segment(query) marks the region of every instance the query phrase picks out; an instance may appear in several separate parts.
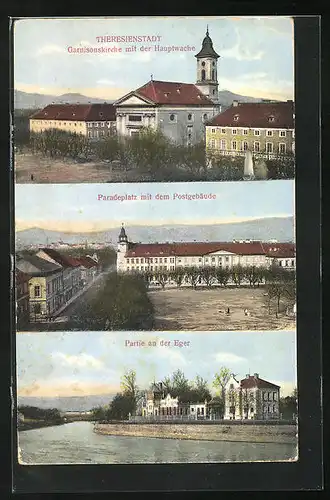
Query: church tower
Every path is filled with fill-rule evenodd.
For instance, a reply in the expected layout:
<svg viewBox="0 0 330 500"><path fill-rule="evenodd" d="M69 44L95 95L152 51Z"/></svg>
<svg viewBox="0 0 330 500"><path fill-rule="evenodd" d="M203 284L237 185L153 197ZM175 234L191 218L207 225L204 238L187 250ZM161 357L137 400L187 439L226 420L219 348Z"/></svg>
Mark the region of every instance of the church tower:
<svg viewBox="0 0 330 500"><path fill-rule="evenodd" d="M207 28L206 35L202 43L202 47L199 53L195 55L197 62L197 78L196 85L200 91L218 105L218 88L217 65L217 60L221 57L214 51L212 40L209 35L208 26Z"/></svg>
<svg viewBox="0 0 330 500"><path fill-rule="evenodd" d="M129 244L128 240L124 226L124 224L123 223L119 234L117 250L117 271L122 272L126 271L125 270L125 254L127 253Z"/></svg>

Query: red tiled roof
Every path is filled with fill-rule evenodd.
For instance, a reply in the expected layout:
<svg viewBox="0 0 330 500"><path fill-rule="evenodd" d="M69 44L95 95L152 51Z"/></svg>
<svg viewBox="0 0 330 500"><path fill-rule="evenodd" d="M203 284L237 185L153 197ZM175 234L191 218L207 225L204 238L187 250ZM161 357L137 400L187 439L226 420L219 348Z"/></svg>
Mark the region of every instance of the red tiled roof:
<svg viewBox="0 0 330 500"><path fill-rule="evenodd" d="M57 251L53 249L47 248L42 248L42 251L46 253L48 256L59 264L64 267L77 267L81 265L78 259L73 258L73 257L61 254Z"/></svg>
<svg viewBox="0 0 330 500"><path fill-rule="evenodd" d="M78 121L115 121L116 119L115 107L111 104L52 104L47 106L42 110L37 112L30 117L32 119Z"/></svg>
<svg viewBox="0 0 330 500"><path fill-rule="evenodd" d="M244 378L246 379L241 380L240 384L241 388L245 389L254 388L256 387L262 389L277 389L281 387L255 376L249 376L249 378Z"/></svg>
<svg viewBox="0 0 330 500"><path fill-rule="evenodd" d="M79 257L79 258L75 260L78 260L80 264L81 265L85 267L86 268L90 268L99 266L98 265L98 263L91 258L87 256L82 256L84 257Z"/></svg>
<svg viewBox="0 0 330 500"><path fill-rule="evenodd" d="M285 257L291 258L295 256L295 245L292 243L263 243L266 255L270 257L287 258Z"/></svg>
<svg viewBox="0 0 330 500"><path fill-rule="evenodd" d="M239 127L254 128L267 128L272 129L276 128L283 129L294 129L294 117L293 119L294 110L293 101L286 101L288 102L268 103L240 103L236 106L232 105L231 107L220 113L207 122L207 126ZM269 121L270 117L274 119L274 121Z"/></svg>
<svg viewBox="0 0 330 500"><path fill-rule="evenodd" d="M134 91L134 94L139 95L148 99L159 105L197 105L214 106L214 103L209 99L193 84L174 82L154 81L152 80L141 87Z"/></svg>
<svg viewBox="0 0 330 500"><path fill-rule="evenodd" d="M260 242L243 243L235 242L209 242L204 243L196 242L190 243L163 243L141 244L135 244L130 247L126 254L126 257L142 257L153 256L157 257L162 256L200 256L221 250L240 255L268 255L269 249L264 243ZM270 248L280 247L283 252L285 248L293 252L292 256L294 256L294 245L291 243L278 243L274 244L271 244Z"/></svg>

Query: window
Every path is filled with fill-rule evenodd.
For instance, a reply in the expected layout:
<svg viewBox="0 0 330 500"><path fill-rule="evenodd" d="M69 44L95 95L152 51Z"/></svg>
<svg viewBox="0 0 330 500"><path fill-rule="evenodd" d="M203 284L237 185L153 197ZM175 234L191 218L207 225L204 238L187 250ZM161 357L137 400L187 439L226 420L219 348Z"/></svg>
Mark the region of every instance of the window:
<svg viewBox="0 0 330 500"><path fill-rule="evenodd" d="M227 146L227 141L223 139L223 140L220 141L220 149L222 150L226 150Z"/></svg>
<svg viewBox="0 0 330 500"><path fill-rule="evenodd" d="M294 267L294 260L291 260L291 267Z"/></svg>
<svg viewBox="0 0 330 500"><path fill-rule="evenodd" d="M100 126L103 127L105 126L105 123L104 122L100 122Z"/></svg>
<svg viewBox="0 0 330 500"><path fill-rule="evenodd" d="M248 135L248 129L243 129L243 135Z"/></svg>
<svg viewBox="0 0 330 500"><path fill-rule="evenodd" d="M140 260L141 265L142 264L144 263L144 259L142 257Z"/></svg>
<svg viewBox="0 0 330 500"><path fill-rule="evenodd" d="M233 135L237 135L237 129L232 129L232 133Z"/></svg>
<svg viewBox="0 0 330 500"><path fill-rule="evenodd" d="M256 136L260 136L260 130L254 130L254 135Z"/></svg>
<svg viewBox="0 0 330 500"><path fill-rule="evenodd" d="M103 137L104 135L104 131L103 130L99 132L100 137Z"/></svg>
<svg viewBox="0 0 330 500"><path fill-rule="evenodd" d="M215 134L216 133L216 129L214 128L212 128L211 131L212 134Z"/></svg>
<svg viewBox="0 0 330 500"><path fill-rule="evenodd" d="M209 116L205 113L203 116L203 120L206 121L208 117Z"/></svg>
<svg viewBox="0 0 330 500"><path fill-rule="evenodd" d="M227 255L225 258L226 262L230 261L229 260L229 257Z"/></svg>
<svg viewBox="0 0 330 500"><path fill-rule="evenodd" d="M225 128L221 128L221 134L226 134L226 129Z"/></svg>
<svg viewBox="0 0 330 500"><path fill-rule="evenodd" d="M254 142L254 150L255 152L259 152L260 150L260 143L258 142Z"/></svg>
<svg viewBox="0 0 330 500"><path fill-rule="evenodd" d="M174 114L170 114L170 121L175 122L176 122L176 115Z"/></svg>
<svg viewBox="0 0 330 500"><path fill-rule="evenodd" d="M236 150L237 146L237 141L232 141L232 149L235 150Z"/></svg>
<svg viewBox="0 0 330 500"><path fill-rule="evenodd" d="M92 132L90 131L88 131L88 137L92 137Z"/></svg>
<svg viewBox="0 0 330 500"><path fill-rule="evenodd" d="M286 137L286 131L285 130L281 130L279 134L280 137Z"/></svg>
<svg viewBox="0 0 330 500"><path fill-rule="evenodd" d="M211 148L215 148L216 147L216 143L215 139L212 139L210 142L210 144Z"/></svg>
<svg viewBox="0 0 330 500"><path fill-rule="evenodd" d="M158 263L158 258L155 258L154 261L156 263Z"/></svg>
<svg viewBox="0 0 330 500"><path fill-rule="evenodd" d="M41 289L40 285L35 285L34 288L34 297L39 298L37 297L41 297Z"/></svg>
<svg viewBox="0 0 330 500"><path fill-rule="evenodd" d="M134 264L134 258L131 259L131 264Z"/></svg>
<svg viewBox="0 0 330 500"><path fill-rule="evenodd" d="M205 62L203 60L202 64L202 67L205 67Z"/></svg>
<svg viewBox="0 0 330 500"><path fill-rule="evenodd" d="M215 257L212 257L212 262L215 262Z"/></svg>
<svg viewBox="0 0 330 500"><path fill-rule="evenodd" d="M167 263L167 258L164 258L164 263Z"/></svg>
<svg viewBox="0 0 330 500"><path fill-rule="evenodd" d="M216 71L212 70L212 80L216 79L215 78L215 72Z"/></svg>
<svg viewBox="0 0 330 500"><path fill-rule="evenodd" d="M269 153L273 153L273 143L267 142L266 145L266 152Z"/></svg>
<svg viewBox="0 0 330 500"><path fill-rule="evenodd" d="M266 135L272 137L273 135L273 131L271 130L267 130L267 131Z"/></svg>
<svg viewBox="0 0 330 500"><path fill-rule="evenodd" d="M188 118L189 121L193 120L192 119L192 115L193 114L189 113L187 118Z"/></svg>
<svg viewBox="0 0 330 500"><path fill-rule="evenodd" d="M159 258L159 263L162 263L163 262L162 258Z"/></svg>
<svg viewBox="0 0 330 500"><path fill-rule="evenodd" d="M277 399L277 393L275 392L273 392L273 400L276 401Z"/></svg>
<svg viewBox="0 0 330 500"><path fill-rule="evenodd" d="M281 154L285 154L286 152L286 144L284 143L280 143L279 146L279 153Z"/></svg>
<svg viewBox="0 0 330 500"><path fill-rule="evenodd" d="M204 68L201 72L201 79L204 80L205 80L205 72Z"/></svg>
<svg viewBox="0 0 330 500"><path fill-rule="evenodd" d="M247 151L248 147L248 143L247 141L243 141L242 145L242 149L243 151Z"/></svg>
<svg viewBox="0 0 330 500"><path fill-rule="evenodd" d="M140 115L129 115L129 121L134 122L138 122L142 121L142 116Z"/></svg>

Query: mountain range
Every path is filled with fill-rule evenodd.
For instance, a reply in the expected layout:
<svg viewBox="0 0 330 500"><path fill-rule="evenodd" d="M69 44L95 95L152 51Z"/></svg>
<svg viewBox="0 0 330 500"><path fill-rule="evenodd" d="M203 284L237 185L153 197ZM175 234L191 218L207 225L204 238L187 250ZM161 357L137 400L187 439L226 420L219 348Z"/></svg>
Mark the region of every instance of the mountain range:
<svg viewBox="0 0 330 500"><path fill-rule="evenodd" d="M225 223L205 225L174 225L152 226L130 226L125 230L130 241L147 243L158 242L228 241L246 239L250 239L266 241L273 239L283 242L294 241L294 222L293 217L270 217L235 223ZM103 231L88 233L68 233L36 228L16 232L16 249L19 250L31 245L49 245L53 243L61 242L69 244L100 243L113 245L117 244L120 226Z"/></svg>
<svg viewBox="0 0 330 500"><path fill-rule="evenodd" d="M104 394L102 395L95 395L63 397L42 397L20 396L17 398L19 406L32 406L44 409L56 408L62 412L73 411L88 411L95 407L108 405L113 398L115 394Z"/></svg>
<svg viewBox="0 0 330 500"><path fill-rule="evenodd" d="M14 90L14 109L36 109L43 108L48 105L54 103L58 104L63 103L69 103L74 104L78 103L82 104L95 103L110 103L115 101L92 97L88 97L79 93L67 93L59 96L35 93L29 93L18 90ZM237 100L247 102L259 102L263 99L238 95L227 90L219 91L219 98L221 103L225 108L232 104L233 100Z"/></svg>

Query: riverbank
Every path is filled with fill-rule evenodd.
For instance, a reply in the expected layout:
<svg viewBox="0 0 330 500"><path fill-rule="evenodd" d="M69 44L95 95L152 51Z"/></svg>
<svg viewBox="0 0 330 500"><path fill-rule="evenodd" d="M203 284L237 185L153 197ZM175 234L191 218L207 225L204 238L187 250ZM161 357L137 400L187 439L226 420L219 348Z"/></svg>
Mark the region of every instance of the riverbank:
<svg viewBox="0 0 330 500"><path fill-rule="evenodd" d="M187 424L170 424L166 425L158 424L131 424L129 425L117 423L115 424L95 424L94 429L94 433L112 436L126 436L171 439L211 441L243 442L258 443L271 443L294 444L297 442L297 427L294 425L229 425L221 424L217 425Z"/></svg>
<svg viewBox="0 0 330 500"><path fill-rule="evenodd" d="M17 427L18 431L22 431L41 428L46 427L58 426L63 425L68 422L63 421L59 422L55 422L43 420L39 420L29 419L28 420L24 420L24 421L19 423Z"/></svg>

